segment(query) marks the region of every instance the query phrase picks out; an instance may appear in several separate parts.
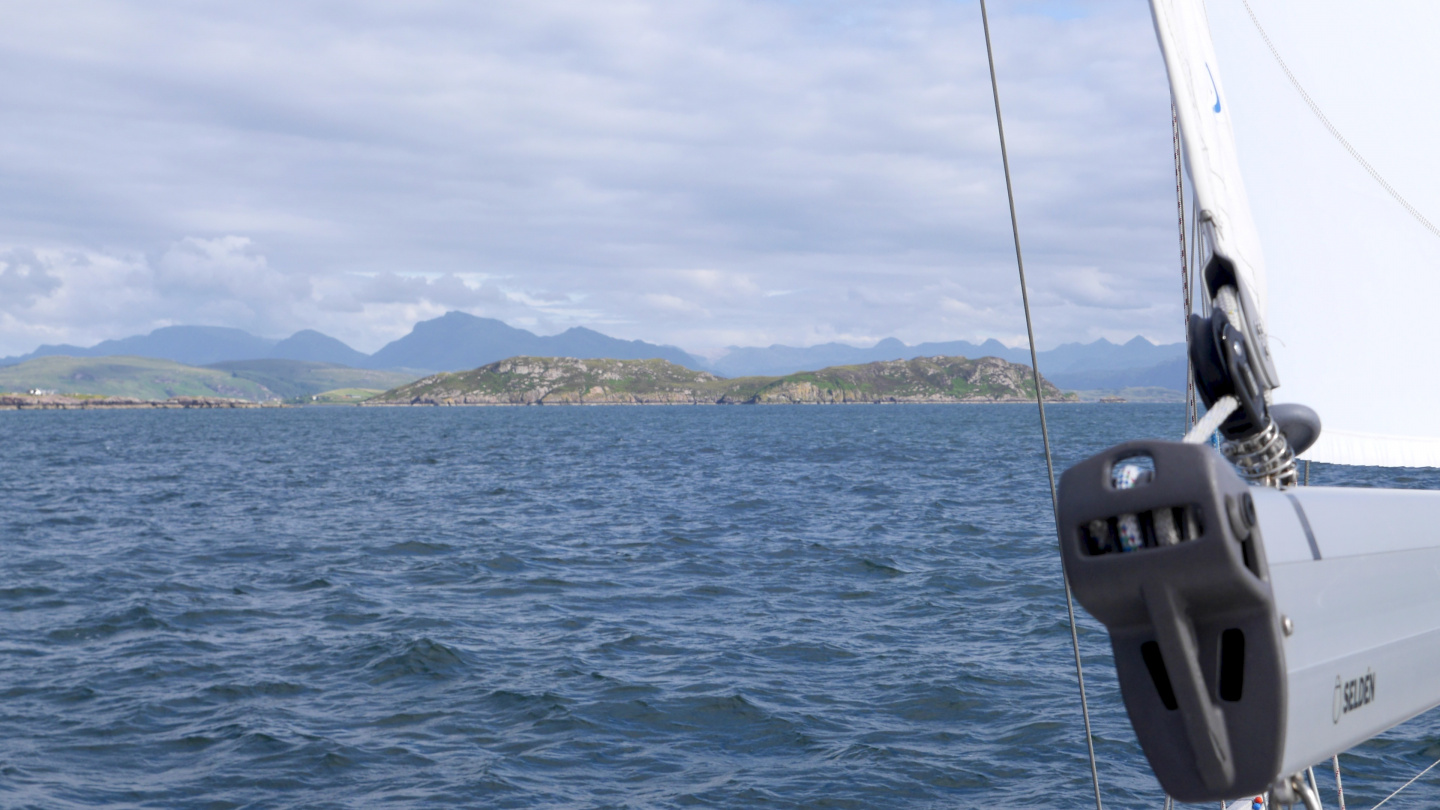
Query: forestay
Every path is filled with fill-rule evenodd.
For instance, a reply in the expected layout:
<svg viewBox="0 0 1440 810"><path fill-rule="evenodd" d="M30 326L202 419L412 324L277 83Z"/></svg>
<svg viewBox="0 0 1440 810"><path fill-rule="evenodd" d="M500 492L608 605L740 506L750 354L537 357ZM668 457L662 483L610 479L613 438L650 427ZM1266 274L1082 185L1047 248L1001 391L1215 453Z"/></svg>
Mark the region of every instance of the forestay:
<svg viewBox="0 0 1440 810"><path fill-rule="evenodd" d="M1152 7L1186 141L1186 156L1201 215L1215 221L1213 251L1235 263L1237 278L1250 296L1279 379L1274 399L1313 406L1325 424L1320 439L1302 458L1333 463L1440 467L1440 237L1384 188L1313 113L1270 49L1242 0L1153 0ZM1440 74L1440 52L1431 41L1440 27L1440 4L1420 2L1342 3L1332 0L1249 0L1250 8L1293 75L1340 134L1421 216L1440 222L1440 106L1434 103L1433 79Z"/></svg>

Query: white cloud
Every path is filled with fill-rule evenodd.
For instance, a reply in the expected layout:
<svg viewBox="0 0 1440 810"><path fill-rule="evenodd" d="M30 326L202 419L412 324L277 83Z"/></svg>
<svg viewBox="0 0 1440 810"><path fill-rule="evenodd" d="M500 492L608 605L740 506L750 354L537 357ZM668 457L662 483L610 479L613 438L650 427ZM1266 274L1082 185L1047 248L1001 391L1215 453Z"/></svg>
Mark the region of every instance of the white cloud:
<svg viewBox="0 0 1440 810"><path fill-rule="evenodd" d="M678 296L666 294L646 294L640 297L645 304L658 310L664 311L669 313L708 315L703 308Z"/></svg>
<svg viewBox="0 0 1440 810"><path fill-rule="evenodd" d="M0 243L35 255L1 272L0 354L29 350L37 340L98 341L173 323L223 323L275 335L315 327L369 350L405 332L413 320L458 308L546 331L584 323L618 335L695 347L894 336L911 341L1023 334L978 10L970 3L742 0L399 4L254 3L218 5L112 0L57 0L7 9L0 58L27 80L0 84ZM1021 221L1042 343L1110 336L1115 329L1178 340L1168 100L1152 28L1143 3L1003 4L992 16Z"/></svg>
<svg viewBox="0 0 1440 810"><path fill-rule="evenodd" d="M83 345L178 323L234 325L262 335L283 337L297 330L296 324L322 329L370 352L407 331L416 320L437 316L451 309L494 310L495 315L515 315L532 322L536 319L524 306L510 307L510 299L492 282L469 283L453 273L431 277L395 273L311 275L277 272L248 238L227 236L210 239L189 236L170 245L153 260L139 255L13 248L0 252L0 336L0 355L24 353L40 343L66 342Z"/></svg>

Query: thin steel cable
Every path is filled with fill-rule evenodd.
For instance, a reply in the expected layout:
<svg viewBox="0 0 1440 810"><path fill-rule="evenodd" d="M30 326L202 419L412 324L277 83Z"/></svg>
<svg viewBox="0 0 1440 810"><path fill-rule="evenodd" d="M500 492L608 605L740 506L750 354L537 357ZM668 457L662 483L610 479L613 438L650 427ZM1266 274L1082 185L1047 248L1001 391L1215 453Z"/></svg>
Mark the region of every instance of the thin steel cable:
<svg viewBox="0 0 1440 810"><path fill-rule="evenodd" d="M1002 159L1025 318L1032 365L1032 374L1041 428L1052 507L1052 518L1058 527L1058 503L1053 462L1050 445L1030 309L1010 170L1003 126L1003 122L985 0L980 0L980 4ZM1088 752L1097 810L1103 810L1093 737L1084 680L1073 599L1067 573L1063 569L1062 557L1062 579L1064 583L1066 603Z"/></svg>
<svg viewBox="0 0 1440 810"><path fill-rule="evenodd" d="M1438 765L1440 765L1440 760L1436 760L1435 762L1408 781L1374 806L1371 810L1376 810L1395 796Z"/></svg>
<svg viewBox="0 0 1440 810"><path fill-rule="evenodd" d="M1197 218L1194 213L1198 207L1198 200L1192 188L1190 232L1190 264L1188 281L1192 292L1191 311L1194 312L1194 292L1198 287L1199 232ZM1195 388L1195 380L1187 351L1187 402L1189 427L1192 427L1199 417L1198 408L1198 394ZM1200 303L1201 314L1205 316L1206 296L1200 295ZM1187 320L1186 336L1188 341L1189 333Z"/></svg>
<svg viewBox="0 0 1440 810"><path fill-rule="evenodd" d="M1182 285L1182 319L1185 333L1187 368L1186 395L1186 431L1194 424L1196 391L1195 391L1193 370L1190 363L1190 351L1189 318L1192 301L1192 296L1186 238L1185 211L1180 129L1178 125L1178 112L1172 96L1171 110L1172 114L1172 135L1174 148L1180 256L1180 266Z"/></svg>
<svg viewBox="0 0 1440 810"><path fill-rule="evenodd" d="M1416 220L1436 236L1440 238L1440 228L1428 220L1389 183L1380 174L1336 128L1303 87L1285 62L1261 25L1248 0L1242 0L1248 14L1268 49L1294 88L1311 111L1334 138L1373 179Z"/></svg>

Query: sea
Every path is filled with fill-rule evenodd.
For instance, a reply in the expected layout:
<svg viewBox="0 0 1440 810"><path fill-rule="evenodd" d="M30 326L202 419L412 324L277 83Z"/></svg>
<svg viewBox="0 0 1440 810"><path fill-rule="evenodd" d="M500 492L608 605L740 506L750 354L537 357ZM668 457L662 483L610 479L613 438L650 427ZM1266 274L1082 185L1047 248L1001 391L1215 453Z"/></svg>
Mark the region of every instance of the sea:
<svg viewBox="0 0 1440 810"><path fill-rule="evenodd" d="M1087 808L1094 800L1036 408L1018 405L304 409L0 413L0 808ZM1079 636L1105 807L1159 809L1165 801L1122 710L1105 632L1079 610ZM1178 438L1185 420L1180 405L1066 405L1047 408L1057 468L1134 437ZM1369 807L1440 756L1440 712L1430 712L1340 757L1348 807ZM1440 474L1315 466L1310 483L1439 488ZM1392 808L1440 806L1440 768L1388 803ZM1334 777L1316 769L1326 806L1335 806Z"/></svg>

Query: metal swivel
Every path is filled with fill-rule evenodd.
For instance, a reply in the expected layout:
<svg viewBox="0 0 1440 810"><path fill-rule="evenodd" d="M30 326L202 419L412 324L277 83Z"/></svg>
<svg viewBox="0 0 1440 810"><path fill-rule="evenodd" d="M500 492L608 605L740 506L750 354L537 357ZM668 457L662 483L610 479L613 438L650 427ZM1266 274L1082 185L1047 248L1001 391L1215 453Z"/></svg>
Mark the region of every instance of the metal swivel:
<svg viewBox="0 0 1440 810"><path fill-rule="evenodd" d="M1233 325L1223 309L1217 307L1208 318L1192 314L1190 321L1190 352L1197 390L1208 409L1223 396L1233 396L1240 405L1220 426L1219 430L1224 439L1219 450L1232 462L1243 477L1252 482L1282 488L1297 485L1298 479L1295 452L1289 436L1304 440L1304 450L1319 432L1319 422L1312 409L1297 405L1281 406L1273 414L1254 367L1244 331ZM1284 416L1287 424L1282 424L1276 416Z"/></svg>

